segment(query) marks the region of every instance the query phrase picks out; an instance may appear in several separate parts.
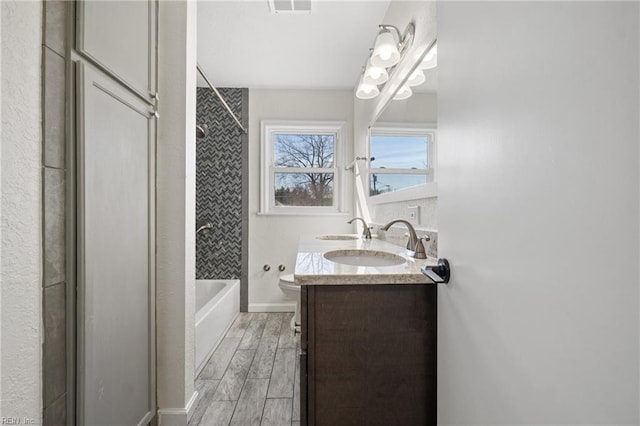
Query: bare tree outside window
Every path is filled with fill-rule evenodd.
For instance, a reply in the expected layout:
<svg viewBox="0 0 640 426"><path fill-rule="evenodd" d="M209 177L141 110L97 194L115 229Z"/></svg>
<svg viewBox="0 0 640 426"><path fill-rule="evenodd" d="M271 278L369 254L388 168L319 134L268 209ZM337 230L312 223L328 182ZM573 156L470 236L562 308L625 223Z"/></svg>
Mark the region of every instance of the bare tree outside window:
<svg viewBox="0 0 640 426"><path fill-rule="evenodd" d="M274 134L274 165L276 169L274 184L275 206L333 206L334 165L335 135L331 134Z"/></svg>

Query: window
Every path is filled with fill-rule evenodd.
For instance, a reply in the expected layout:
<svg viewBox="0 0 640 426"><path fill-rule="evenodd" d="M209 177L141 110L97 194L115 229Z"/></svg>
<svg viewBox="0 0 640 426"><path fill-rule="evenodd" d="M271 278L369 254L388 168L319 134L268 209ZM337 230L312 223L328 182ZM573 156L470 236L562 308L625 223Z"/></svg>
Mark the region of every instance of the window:
<svg viewBox="0 0 640 426"><path fill-rule="evenodd" d="M342 123L328 122L309 122L299 123L262 121L262 174L261 213L284 214L327 213L338 212L341 206L340 175L339 163L342 143Z"/></svg>
<svg viewBox="0 0 640 426"><path fill-rule="evenodd" d="M370 136L369 151L371 159L369 174L369 197L380 198L379 202L395 201L422 198L435 195L435 143L436 137L435 130L423 128L389 127L376 127L371 129Z"/></svg>

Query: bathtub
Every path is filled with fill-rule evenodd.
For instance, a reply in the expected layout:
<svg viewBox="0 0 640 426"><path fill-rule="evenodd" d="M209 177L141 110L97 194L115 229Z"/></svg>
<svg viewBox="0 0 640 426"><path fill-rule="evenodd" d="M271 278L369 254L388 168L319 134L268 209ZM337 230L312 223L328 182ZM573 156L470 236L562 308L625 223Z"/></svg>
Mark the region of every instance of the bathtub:
<svg viewBox="0 0 640 426"><path fill-rule="evenodd" d="M196 376L200 373L206 362L219 343L239 312L240 306L240 285L239 280L196 280L195 292L196 296L195 333L195 354Z"/></svg>

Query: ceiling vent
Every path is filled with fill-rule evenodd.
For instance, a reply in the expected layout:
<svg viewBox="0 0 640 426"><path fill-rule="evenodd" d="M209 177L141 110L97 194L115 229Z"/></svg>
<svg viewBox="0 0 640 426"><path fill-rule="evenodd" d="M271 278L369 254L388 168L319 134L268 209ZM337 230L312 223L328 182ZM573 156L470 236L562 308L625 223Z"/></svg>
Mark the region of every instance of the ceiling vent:
<svg viewBox="0 0 640 426"><path fill-rule="evenodd" d="M269 5L270 7L271 13L281 14L288 13L311 13L311 0L268 0Z"/></svg>

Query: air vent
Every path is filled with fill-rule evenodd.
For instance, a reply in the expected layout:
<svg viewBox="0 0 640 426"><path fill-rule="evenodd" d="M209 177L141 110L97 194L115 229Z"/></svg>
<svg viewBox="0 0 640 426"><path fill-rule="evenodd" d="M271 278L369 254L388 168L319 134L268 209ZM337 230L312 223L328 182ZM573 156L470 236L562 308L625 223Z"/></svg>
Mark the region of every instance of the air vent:
<svg viewBox="0 0 640 426"><path fill-rule="evenodd" d="M282 13L311 13L311 0L268 0L271 12L279 14Z"/></svg>

